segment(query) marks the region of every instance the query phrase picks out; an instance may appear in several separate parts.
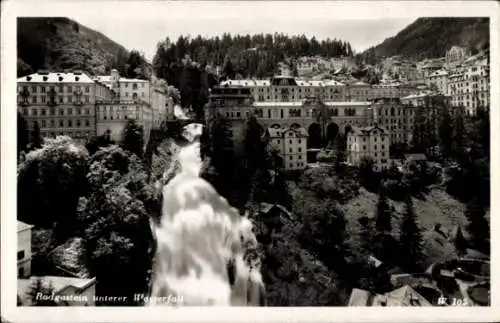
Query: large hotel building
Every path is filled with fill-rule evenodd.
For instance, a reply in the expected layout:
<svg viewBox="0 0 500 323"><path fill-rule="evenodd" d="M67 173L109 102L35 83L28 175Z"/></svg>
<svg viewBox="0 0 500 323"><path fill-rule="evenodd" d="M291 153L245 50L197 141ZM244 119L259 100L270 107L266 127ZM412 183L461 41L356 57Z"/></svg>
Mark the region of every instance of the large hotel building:
<svg viewBox="0 0 500 323"><path fill-rule="evenodd" d="M169 106L170 101L166 97L166 81L156 79L146 80L120 78L116 70L112 70L110 76L101 76L93 77L83 71L61 72L41 72L18 78L18 104L19 110L28 123L29 129L33 129L37 123L42 137L54 137L60 135L67 135L79 141L85 141L94 136L99 136L109 132L112 140L119 141L124 127L130 118L134 120L144 129L145 142L148 139L151 129L159 127L168 114L173 112L173 107Z"/></svg>
<svg viewBox="0 0 500 323"><path fill-rule="evenodd" d="M260 124L267 128L275 140L285 141L278 139L278 135L289 135L307 142L307 148L318 148L323 144L332 140L339 134L351 136L361 133L354 130L376 125L388 139L385 149L392 143L408 143L411 139L416 106L410 102L402 104L400 98L417 94L420 90L404 85L371 85L361 82L346 84L332 80L326 81L307 81L285 76L278 76L267 80L227 80L211 90L209 107L206 111L207 117L214 114L219 114L232 122L235 141L241 140L244 120L251 115L256 116ZM279 147L285 160L285 168L290 169L304 168L308 164L299 159L287 160L290 147ZM389 156L384 156L377 164L382 167L390 164L380 162ZM292 152L298 152L298 148L293 147ZM359 147L356 146L356 154L359 155ZM367 152L376 150L367 148ZM351 161L359 161L357 157Z"/></svg>

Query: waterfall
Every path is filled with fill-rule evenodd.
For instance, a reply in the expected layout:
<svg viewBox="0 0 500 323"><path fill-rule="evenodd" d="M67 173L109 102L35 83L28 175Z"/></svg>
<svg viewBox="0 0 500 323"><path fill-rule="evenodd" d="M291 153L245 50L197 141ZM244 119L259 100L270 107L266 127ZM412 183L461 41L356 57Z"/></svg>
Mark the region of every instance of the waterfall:
<svg viewBox="0 0 500 323"><path fill-rule="evenodd" d="M200 138L203 125L192 123L184 127L183 135L189 143L177 150L176 157L180 167L179 173L162 188L163 197L162 216L159 224L153 224L153 231L157 245L152 278L151 299L177 300L177 303L159 302L150 302L149 305L194 306L256 306L262 302L263 284L258 263L254 260L251 264L245 258L246 247L257 245L250 220L245 216L241 216L237 210L229 205L226 199L219 195L211 184L200 177L202 162L200 155Z"/></svg>

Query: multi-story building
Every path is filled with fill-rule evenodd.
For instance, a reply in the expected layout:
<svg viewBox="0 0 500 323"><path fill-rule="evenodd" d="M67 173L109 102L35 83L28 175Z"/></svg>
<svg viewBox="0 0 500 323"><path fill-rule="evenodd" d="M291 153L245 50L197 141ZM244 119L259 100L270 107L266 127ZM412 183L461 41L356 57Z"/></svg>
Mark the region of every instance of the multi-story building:
<svg viewBox="0 0 500 323"><path fill-rule="evenodd" d="M399 143L409 143L411 140L411 135L413 130L415 107L403 105L399 99L389 99L379 99L374 101L372 106L373 112L372 122L371 125L378 125L388 131L390 138L390 144Z"/></svg>
<svg viewBox="0 0 500 323"><path fill-rule="evenodd" d="M273 126L268 129L271 145L278 150L279 153L283 160L283 166L285 170L295 170L304 169L307 165L307 133L304 128L298 127L281 128L280 126Z"/></svg>
<svg viewBox="0 0 500 323"><path fill-rule="evenodd" d="M470 56L470 51L468 48L457 46L452 46L445 56L446 68L451 69L453 69L462 64L462 63L466 58Z"/></svg>
<svg viewBox="0 0 500 323"><path fill-rule="evenodd" d="M31 233L32 225L30 225L20 221L17 221L17 258L18 278L23 278L31 276L31 260L32 256L31 241Z"/></svg>
<svg viewBox="0 0 500 323"><path fill-rule="evenodd" d="M115 93L115 97L121 100L140 100L145 102L150 103L150 80L134 79L130 79L121 77L116 69L112 69L110 75L97 76L95 79L109 86Z"/></svg>
<svg viewBox="0 0 500 323"><path fill-rule="evenodd" d="M41 71L18 79L18 104L20 112L27 121L29 129L33 129L37 123L43 137L54 137L58 135L68 135L79 141L84 141L96 134L96 119L95 106L98 101L109 100L113 97L112 91L105 85L92 79L86 72L78 71L61 73Z"/></svg>
<svg viewBox="0 0 500 323"><path fill-rule="evenodd" d="M418 71L424 79L428 78L432 73L443 68L443 64L442 60L438 59L427 59L417 64L417 69Z"/></svg>
<svg viewBox="0 0 500 323"><path fill-rule="evenodd" d="M445 69L441 69L433 72L425 79L426 84L431 88L435 88L438 92L444 95L448 95L448 73Z"/></svg>
<svg viewBox="0 0 500 323"><path fill-rule="evenodd" d="M347 162L354 165L359 165L364 158L372 159L374 170L377 171L388 168L390 164L389 148L390 144L389 134L387 130L379 126L378 125L361 128L354 127L348 132L347 141Z"/></svg>
<svg viewBox="0 0 500 323"><path fill-rule="evenodd" d="M405 96L418 91L414 87L399 83L372 85L361 81L357 81L347 85L341 82L334 80L305 80L287 76L277 76L267 80L228 80L221 82L219 88L248 88L255 102L301 102L309 98L318 98L325 101L348 101L359 102L371 100L378 98L389 97L395 98Z"/></svg>
<svg viewBox="0 0 500 323"><path fill-rule="evenodd" d="M455 71L449 78L448 87L448 92L451 98L451 102L453 106L461 106L465 108L469 114L475 114L478 107L489 107L490 101L490 86L488 56L484 53L480 53L480 54L467 58Z"/></svg>
<svg viewBox="0 0 500 323"><path fill-rule="evenodd" d="M18 79L18 100L19 108L32 130L38 124L42 137L54 137L58 135L66 135L83 142L87 141L90 137L103 135L109 131L113 140L118 141L128 120L135 119L144 128L144 139L147 143L151 129L158 128L167 117L168 112L173 109L172 102L167 100L166 87L166 82L153 77L153 81L121 78L114 69L109 76L92 77L83 71L66 72L62 73L41 71Z"/></svg>
<svg viewBox="0 0 500 323"><path fill-rule="evenodd" d="M96 113L97 117L96 128L96 134L99 136L109 134L111 140L120 141L123 135L123 131L129 120L135 120L136 124L142 127L143 129L144 142L146 143L149 137L153 124L153 112L150 105L142 101L134 100L121 100L117 101L113 100L107 100L105 101L101 101L96 104Z"/></svg>

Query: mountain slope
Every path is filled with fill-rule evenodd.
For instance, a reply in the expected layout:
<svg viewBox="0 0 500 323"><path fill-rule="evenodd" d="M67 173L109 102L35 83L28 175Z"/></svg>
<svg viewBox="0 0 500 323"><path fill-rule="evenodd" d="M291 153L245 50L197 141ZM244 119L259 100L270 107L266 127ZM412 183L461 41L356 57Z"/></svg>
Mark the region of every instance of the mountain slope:
<svg viewBox="0 0 500 323"><path fill-rule="evenodd" d="M484 46L488 46L489 42L489 18L455 18L448 17L444 18L419 18L400 32L395 36L385 40L380 44L367 50L362 54L365 56L373 55L377 57L401 55L411 58L417 59L437 57L443 57L447 51L454 45L467 46L471 49L473 53Z"/></svg>
<svg viewBox="0 0 500 323"><path fill-rule="evenodd" d="M128 51L123 47L100 33L86 27L68 18L52 18L38 17L36 18L18 18L17 24L18 74L25 74L31 70L35 72L40 69L60 70L65 69L84 69L92 73L103 73L119 55L126 56Z"/></svg>

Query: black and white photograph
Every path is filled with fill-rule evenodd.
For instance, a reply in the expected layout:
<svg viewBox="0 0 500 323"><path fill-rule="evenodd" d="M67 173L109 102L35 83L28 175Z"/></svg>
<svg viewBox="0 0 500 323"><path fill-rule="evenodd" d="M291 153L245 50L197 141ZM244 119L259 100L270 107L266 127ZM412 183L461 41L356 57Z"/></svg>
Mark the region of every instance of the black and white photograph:
<svg viewBox="0 0 500 323"><path fill-rule="evenodd" d="M65 3L50 0L53 10L31 2L19 1L9 30L16 42L7 74L2 30L2 79L10 78L9 92L2 86L2 176L9 171L8 188L2 178L2 203L9 201L9 212L2 206L2 245L2 260L18 275L1 294L19 309L62 307L120 308L251 307L278 308L423 307L492 309L493 213L495 203L490 153L497 152L491 137L498 124L498 111L489 107L498 104L498 84L496 58L498 29L498 8L475 15L473 5L451 3L449 14L444 3L425 2L396 15L368 3L280 1L202 1L101 1ZM488 2L478 1L478 8L487 8Z"/></svg>

